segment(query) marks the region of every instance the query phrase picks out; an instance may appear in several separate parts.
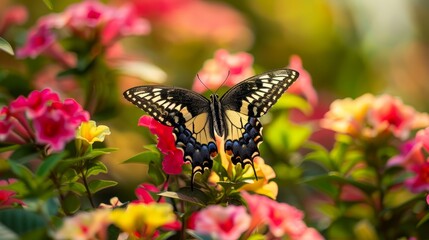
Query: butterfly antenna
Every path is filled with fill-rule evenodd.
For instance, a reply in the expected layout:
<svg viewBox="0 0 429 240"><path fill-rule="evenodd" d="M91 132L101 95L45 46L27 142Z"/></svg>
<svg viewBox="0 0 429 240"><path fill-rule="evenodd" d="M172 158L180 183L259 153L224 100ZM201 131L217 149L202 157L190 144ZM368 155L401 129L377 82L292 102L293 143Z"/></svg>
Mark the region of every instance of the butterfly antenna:
<svg viewBox="0 0 429 240"><path fill-rule="evenodd" d="M258 177L253 163L251 165L253 170L256 181L258 181Z"/></svg>
<svg viewBox="0 0 429 240"><path fill-rule="evenodd" d="M230 75L230 70L228 70L228 73L225 79L220 86L216 89L215 93L217 93L218 90L222 87L229 77Z"/></svg>
<svg viewBox="0 0 429 240"><path fill-rule="evenodd" d="M213 93L204 83L199 76L199 74L197 74L197 77L198 79L207 90L210 91L211 94L213 94Z"/></svg>

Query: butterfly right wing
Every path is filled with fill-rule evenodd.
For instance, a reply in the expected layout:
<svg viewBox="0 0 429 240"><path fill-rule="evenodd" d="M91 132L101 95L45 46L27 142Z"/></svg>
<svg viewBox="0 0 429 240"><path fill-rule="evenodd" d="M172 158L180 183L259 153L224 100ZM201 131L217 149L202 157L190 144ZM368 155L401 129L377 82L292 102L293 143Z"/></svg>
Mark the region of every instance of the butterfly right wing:
<svg viewBox="0 0 429 240"><path fill-rule="evenodd" d="M141 86L132 88L124 92L124 97L129 101L153 117L158 121L163 124L174 128L173 132L176 139L176 147L184 152L184 161L192 163L192 179L197 172L203 173L206 168L211 169L213 164L212 158L217 154L217 149L214 138L210 108L210 101L201 95L186 89L173 87L159 86L149 85L151 86Z"/></svg>

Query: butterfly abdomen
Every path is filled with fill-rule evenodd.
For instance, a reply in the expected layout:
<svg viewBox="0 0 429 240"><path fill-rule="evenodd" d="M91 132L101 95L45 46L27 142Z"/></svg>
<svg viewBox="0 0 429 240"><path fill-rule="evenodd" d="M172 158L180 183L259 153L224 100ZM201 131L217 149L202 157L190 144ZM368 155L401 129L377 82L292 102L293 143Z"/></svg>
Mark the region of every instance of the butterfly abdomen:
<svg viewBox="0 0 429 240"><path fill-rule="evenodd" d="M219 98L217 94L212 94L210 97L211 101L210 105L211 111L211 115L213 120L213 124L214 132L219 136L225 136L225 130L226 132L225 125L225 120L223 117L223 109L219 100ZM214 138L214 134L212 137Z"/></svg>

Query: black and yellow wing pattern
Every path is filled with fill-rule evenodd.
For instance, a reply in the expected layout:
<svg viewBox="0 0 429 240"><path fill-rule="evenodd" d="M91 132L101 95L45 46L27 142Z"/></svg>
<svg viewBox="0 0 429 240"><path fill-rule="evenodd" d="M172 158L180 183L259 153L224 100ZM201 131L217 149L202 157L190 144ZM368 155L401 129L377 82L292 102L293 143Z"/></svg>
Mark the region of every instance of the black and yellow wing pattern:
<svg viewBox="0 0 429 240"><path fill-rule="evenodd" d="M174 128L173 132L176 138L176 147L184 152L184 161L192 163L192 180L197 172L203 173L205 169L211 169L213 162L213 158L218 152L215 140L216 133L225 139L225 150L227 154L231 155L231 159L234 164L240 163L243 167L247 164L253 165L253 159L260 155L258 146L262 141L262 126L258 119L265 114L277 101L280 97L299 76L297 71L289 69L279 69L251 77L233 87L219 99L216 94L212 94L211 101L199 94L189 90L181 88L161 86L141 86L132 88L124 92L124 97L163 124Z"/></svg>

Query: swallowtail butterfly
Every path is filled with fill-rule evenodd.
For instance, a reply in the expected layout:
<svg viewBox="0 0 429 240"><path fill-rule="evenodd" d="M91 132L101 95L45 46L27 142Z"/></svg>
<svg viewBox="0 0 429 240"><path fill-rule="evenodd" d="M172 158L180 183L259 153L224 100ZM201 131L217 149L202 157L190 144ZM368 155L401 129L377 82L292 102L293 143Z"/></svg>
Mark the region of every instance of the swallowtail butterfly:
<svg viewBox="0 0 429 240"><path fill-rule="evenodd" d="M143 110L164 125L172 126L176 141L176 147L184 152L184 161L192 164L191 184L196 173L204 173L204 170L212 168L213 158L217 155L218 151L215 141L215 134L224 138L225 142L224 148L227 154L231 156L231 161L235 164L240 163L242 167L249 164L253 167L253 159L260 154L258 147L263 139L261 134L262 126L258 119L268 111L299 76L297 71L289 69L280 69L253 76L243 81L230 89L221 97L216 94L210 95L210 100L199 94L189 90L181 88L153 85L134 87L124 92L124 98Z"/></svg>

